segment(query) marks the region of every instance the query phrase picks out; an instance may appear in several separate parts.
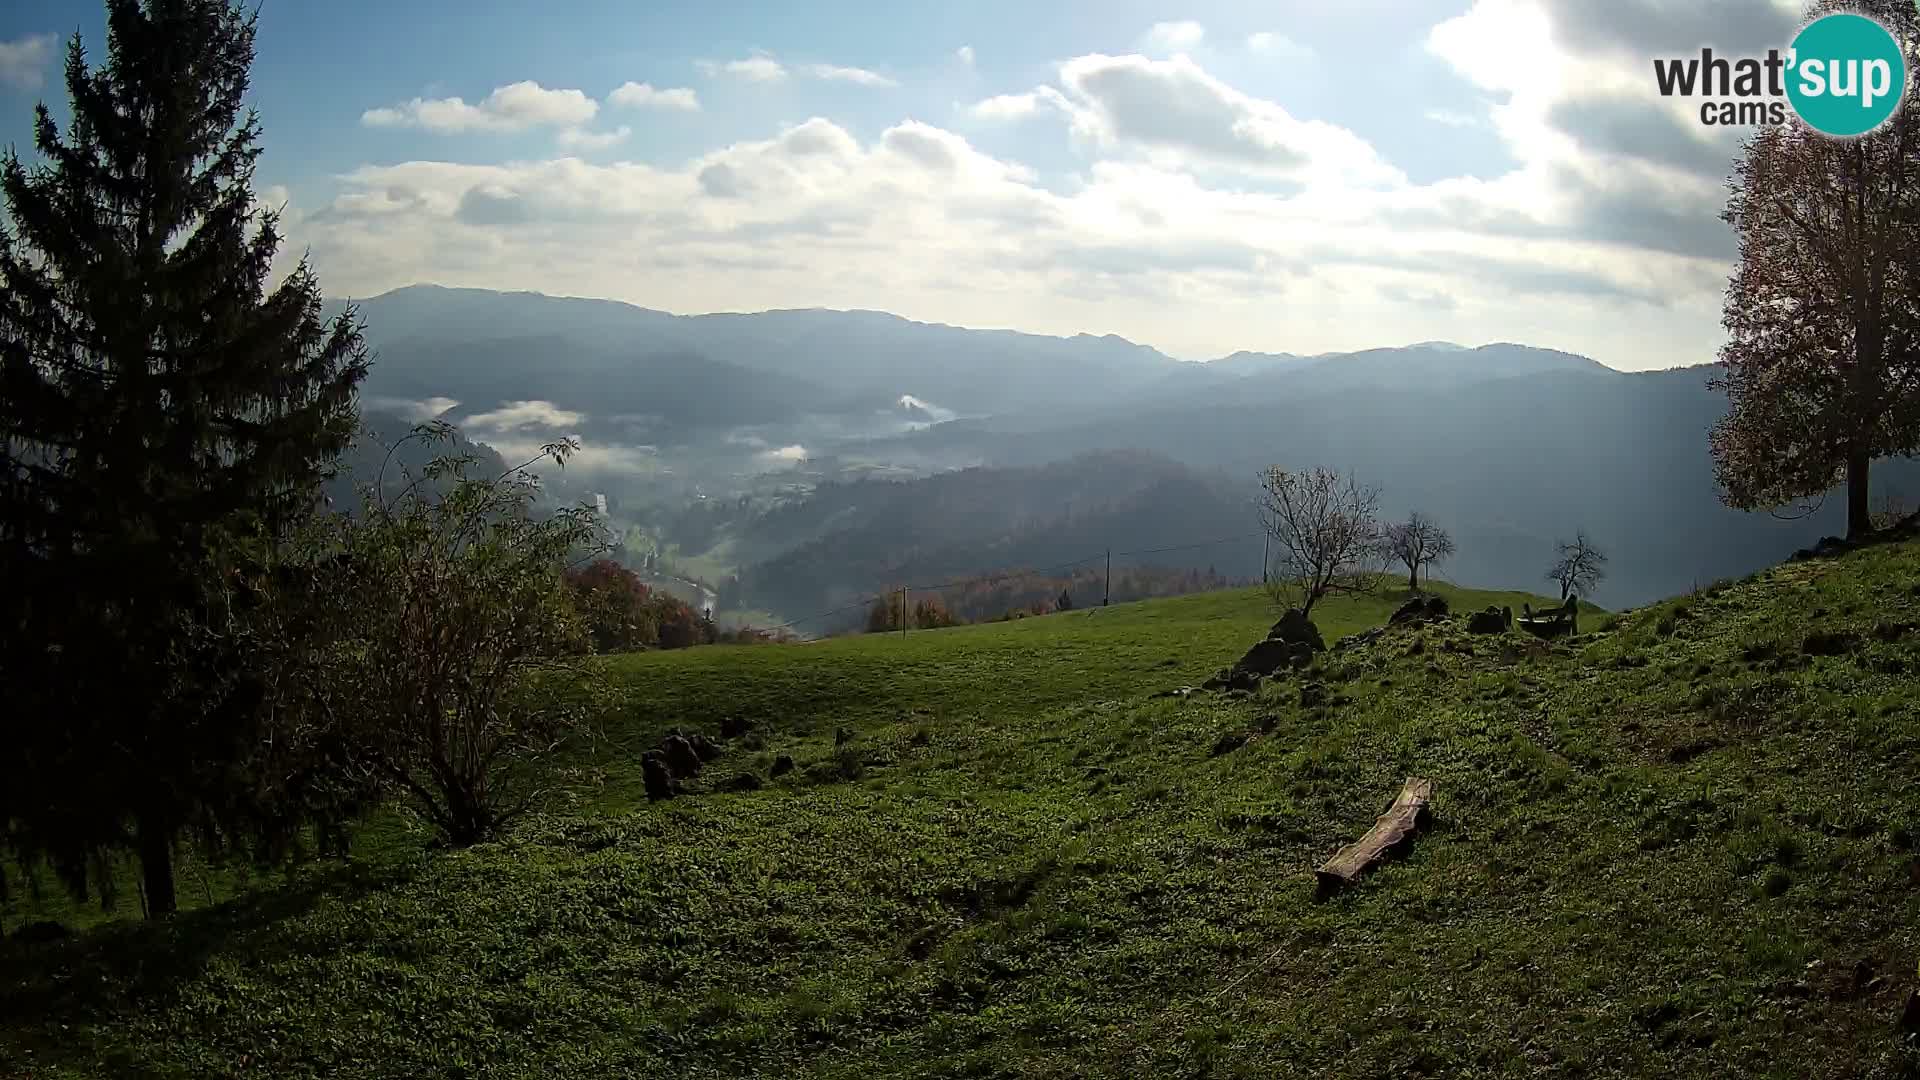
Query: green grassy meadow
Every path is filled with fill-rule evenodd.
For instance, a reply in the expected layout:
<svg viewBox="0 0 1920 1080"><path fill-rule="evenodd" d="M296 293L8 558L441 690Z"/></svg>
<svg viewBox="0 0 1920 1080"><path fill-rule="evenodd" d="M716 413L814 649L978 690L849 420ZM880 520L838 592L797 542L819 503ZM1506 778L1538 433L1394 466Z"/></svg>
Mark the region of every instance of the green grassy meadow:
<svg viewBox="0 0 1920 1080"><path fill-rule="evenodd" d="M1920 548L1903 545L1789 567L1643 610L1567 644L1464 634L1460 621L1394 631L1245 696L1158 697L1234 661L1276 617L1258 590L1215 594L908 635L636 655L609 662L626 693L606 738L571 777L569 802L493 844L438 852L398 813L369 824L350 864L314 864L289 875L182 877L181 899L203 904L159 926L15 891L4 925L52 916L90 928L64 943L0 943L0 1076L924 1077L1629 1076L1897 1076L1920 1072L1920 1052L1894 1025L1920 957L1920 693ZM1334 899L1315 901L1310 869L1367 828L1409 774L1436 781L1435 823L1410 852ZM756 722L679 800L649 805L641 795L636 757L670 725L712 731L724 716ZM1331 602L1315 615L1327 641L1382 623L1397 597ZM1457 611L1540 598L1442 589ZM726 791L743 771L765 777L780 753L797 768L756 791Z"/></svg>

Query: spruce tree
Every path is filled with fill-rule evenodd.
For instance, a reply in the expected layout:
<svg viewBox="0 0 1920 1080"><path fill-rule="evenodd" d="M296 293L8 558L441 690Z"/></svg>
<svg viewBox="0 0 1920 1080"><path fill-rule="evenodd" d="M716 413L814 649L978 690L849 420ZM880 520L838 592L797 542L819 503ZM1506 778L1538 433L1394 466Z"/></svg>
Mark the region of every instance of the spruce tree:
<svg viewBox="0 0 1920 1080"><path fill-rule="evenodd" d="M50 863L80 892L115 848L137 853L149 915L174 910L172 851L189 828L213 838L251 813L274 779L257 775L263 685L249 674L245 642L231 633L235 552L273 542L313 508L318 483L352 436L366 352L352 313L324 323L318 282L304 261L271 292L268 280L280 241L277 213L257 204L252 189L260 126L245 101L255 41L255 16L223 0L109 0L105 63L92 68L76 34L64 65L72 116L63 133L44 104L35 111L33 164L7 149L0 181L10 220L0 227L0 570L9 584L0 617L0 673L13 700L0 727L0 842Z"/></svg>

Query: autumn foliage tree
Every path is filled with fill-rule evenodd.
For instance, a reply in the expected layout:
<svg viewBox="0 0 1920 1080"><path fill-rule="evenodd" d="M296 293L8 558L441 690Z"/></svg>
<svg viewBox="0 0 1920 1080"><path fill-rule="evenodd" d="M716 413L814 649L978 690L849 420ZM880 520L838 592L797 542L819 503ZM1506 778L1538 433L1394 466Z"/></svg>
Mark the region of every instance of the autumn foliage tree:
<svg viewBox="0 0 1920 1080"><path fill-rule="evenodd" d="M865 631L871 633L898 632L909 615L901 589L894 588L877 597L869 607Z"/></svg>
<svg viewBox="0 0 1920 1080"><path fill-rule="evenodd" d="M1870 472L1873 460L1920 450L1920 242L1920 94L1910 87L1890 121L1878 130L1856 139L1831 139L1796 122L1756 132L1738 164L1724 218L1736 231L1741 259L1724 301L1723 322L1730 337L1719 355L1725 370L1714 383L1728 395L1731 410L1711 433L1711 448L1723 501L1736 508L1774 510L1821 497L1844 482L1850 539L1871 531ZM1920 71L1920 12L1910 0L1849 0L1845 9L1872 15L1893 31L1907 46L1909 78ZM1825 2L1816 13L1840 8Z"/></svg>
<svg viewBox="0 0 1920 1080"><path fill-rule="evenodd" d="M710 620L682 600L663 591L649 588L634 571L604 557L565 572L565 582L597 653L620 653L655 648L672 649L714 643L719 637Z"/></svg>
<svg viewBox="0 0 1920 1080"><path fill-rule="evenodd" d="M565 575L566 584L596 653L614 653L638 650L658 642L658 628L653 622L648 603L651 592L633 572L608 559L597 559L583 567L569 569Z"/></svg>

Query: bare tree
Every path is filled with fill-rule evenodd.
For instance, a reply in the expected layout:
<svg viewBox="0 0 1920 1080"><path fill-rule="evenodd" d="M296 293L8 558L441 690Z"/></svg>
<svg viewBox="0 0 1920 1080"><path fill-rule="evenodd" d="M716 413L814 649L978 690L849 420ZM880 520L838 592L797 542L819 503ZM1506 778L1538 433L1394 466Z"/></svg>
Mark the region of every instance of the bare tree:
<svg viewBox="0 0 1920 1080"><path fill-rule="evenodd" d="M1276 599L1296 606L1305 614L1325 595L1371 592L1387 557L1376 515L1377 491L1323 467L1294 473L1273 465L1262 475L1261 517L1276 552L1275 576L1270 587Z"/></svg>
<svg viewBox="0 0 1920 1080"><path fill-rule="evenodd" d="M1419 592L1419 572L1422 567L1434 565L1451 557L1456 549L1454 540L1443 528L1422 513L1413 512L1405 522L1388 526L1383 534L1387 552L1394 559L1409 569L1409 591Z"/></svg>
<svg viewBox="0 0 1920 1080"><path fill-rule="evenodd" d="M1587 594L1605 578L1606 555L1598 549L1583 531L1576 534L1576 539L1570 543L1562 541L1558 545L1559 557L1549 570L1546 577L1560 586L1560 597L1563 602L1571 595Z"/></svg>

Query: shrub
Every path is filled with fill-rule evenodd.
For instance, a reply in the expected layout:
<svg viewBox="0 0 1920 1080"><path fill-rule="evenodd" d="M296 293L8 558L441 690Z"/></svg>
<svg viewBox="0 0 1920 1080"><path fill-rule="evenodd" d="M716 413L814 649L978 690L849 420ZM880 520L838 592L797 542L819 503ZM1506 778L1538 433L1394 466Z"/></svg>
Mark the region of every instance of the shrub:
<svg viewBox="0 0 1920 1080"><path fill-rule="evenodd" d="M484 839L539 802L552 775L546 760L589 733L594 685L582 659L590 637L564 586L563 569L572 552L601 544L597 519L589 508L564 509L546 518L532 513L539 486L525 465L490 479L468 477L471 456L437 458L417 479L391 498L370 490L363 515L330 517L309 537L311 621L325 624L323 643L303 669L288 674L305 680L304 694L292 695L303 740L333 748L335 762L347 775L407 797L450 843L464 846ZM451 430L438 424L418 430L412 438L441 441ZM542 456L563 464L571 443L546 446Z"/></svg>

